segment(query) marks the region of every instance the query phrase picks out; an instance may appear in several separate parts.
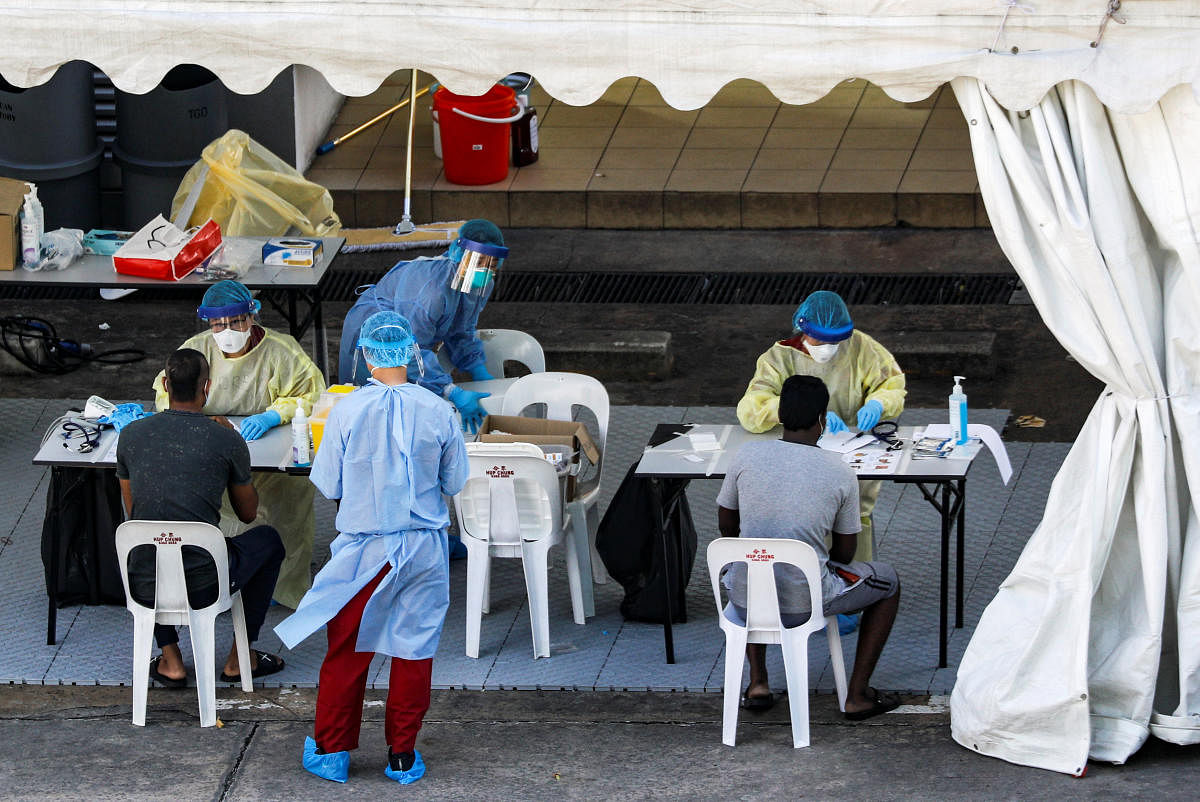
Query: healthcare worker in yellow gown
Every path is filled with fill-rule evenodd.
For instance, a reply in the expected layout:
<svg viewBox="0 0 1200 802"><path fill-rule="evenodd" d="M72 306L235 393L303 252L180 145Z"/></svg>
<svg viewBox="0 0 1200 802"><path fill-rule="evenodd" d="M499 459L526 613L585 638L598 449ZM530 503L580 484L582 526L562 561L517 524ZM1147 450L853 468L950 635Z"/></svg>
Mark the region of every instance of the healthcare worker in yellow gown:
<svg viewBox="0 0 1200 802"><path fill-rule="evenodd" d="M289 424L300 406L308 416L326 385L319 370L293 337L261 326L254 317L262 306L240 282L226 280L212 285L204 295L197 315L209 324L209 330L191 337L180 346L201 351L209 361L211 388L203 411L211 415L248 416L239 427L246 441L259 439L273 427ZM306 477L255 471L252 479L260 499L258 518L248 525L239 522L226 498L222 505L221 528L225 536L233 536L261 524L271 524L280 534L286 552L274 593L275 602L294 609L311 584L311 565L315 527L313 486ZM169 402L159 374L154 383L157 409L165 409Z"/></svg>
<svg viewBox="0 0 1200 802"><path fill-rule="evenodd" d="M784 380L793 375L810 375L824 380L830 395L825 431L832 433L847 430L847 424L867 433L882 419L894 420L902 413L906 392L904 375L890 352L868 335L855 329L845 303L838 294L828 291L817 291L807 297L793 317L794 337L776 343L758 359L755 374L737 407L738 422L749 432L764 432L778 425L779 394ZM873 556L872 512L880 490L881 481L859 482L862 528L854 561L870 561Z"/></svg>

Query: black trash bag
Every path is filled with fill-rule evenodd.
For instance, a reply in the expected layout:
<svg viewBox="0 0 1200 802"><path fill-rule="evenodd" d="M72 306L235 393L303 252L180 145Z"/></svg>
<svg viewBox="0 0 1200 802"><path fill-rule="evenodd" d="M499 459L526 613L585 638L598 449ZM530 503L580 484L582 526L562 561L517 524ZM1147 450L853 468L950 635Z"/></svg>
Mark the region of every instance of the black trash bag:
<svg viewBox="0 0 1200 802"><path fill-rule="evenodd" d="M58 577L54 590L58 607L76 604L126 604L115 548L115 530L124 519L119 485L114 469L53 467L51 474L41 545L47 592L53 588L52 552L55 542L58 547Z"/></svg>
<svg viewBox="0 0 1200 802"><path fill-rule="evenodd" d="M625 620L662 623L666 620L665 598L666 566L670 567L672 623L686 623L686 592L697 550L697 537L684 489L688 480L661 479L664 504L678 492L679 498L676 515L670 519L667 532L668 554L664 555L662 543L655 526L651 479L635 477L636 463L629 469L598 527L596 546L608 572L623 588L626 594L619 608Z"/></svg>

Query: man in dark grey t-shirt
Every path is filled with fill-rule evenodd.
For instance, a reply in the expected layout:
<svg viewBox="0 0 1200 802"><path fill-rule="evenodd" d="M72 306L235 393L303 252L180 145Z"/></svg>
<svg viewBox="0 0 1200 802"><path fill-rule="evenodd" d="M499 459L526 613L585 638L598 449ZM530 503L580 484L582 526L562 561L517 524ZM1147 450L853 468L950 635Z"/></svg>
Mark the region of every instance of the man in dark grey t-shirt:
<svg viewBox="0 0 1200 802"><path fill-rule="evenodd" d="M259 498L251 481L249 451L243 438L225 418L211 418L201 412L207 397L209 365L203 355L192 349L179 349L167 359L164 385L170 397L170 407L158 414L131 423L122 430L117 449L117 472L127 513L134 520L197 521L219 526L222 497L228 491L232 508L243 523L255 520ZM285 551L276 529L262 525L226 541L229 561L230 592L241 591L249 641L255 641L264 620ZM205 607L217 599L216 569L206 550L183 545L183 557L189 600L193 607ZM186 674L175 627L156 624L155 636L162 653L151 661L151 676L166 687L186 687ZM129 558L129 589L136 602L153 606L155 582L155 546L136 546ZM255 678L278 672L285 665L280 657L250 649L251 671ZM225 663L220 679L227 682L240 682L240 670L235 644Z"/></svg>
<svg viewBox="0 0 1200 802"><path fill-rule="evenodd" d="M809 591L800 570L786 565L777 567L777 592L784 626L800 625L812 614L826 616L863 611L863 619L845 705L845 718L860 721L898 707L898 697L881 695L868 684L898 611L900 583L893 566L879 562L852 562L860 528L857 478L838 454L822 450L816 445L826 421L829 393L821 379L797 374L783 382L778 413L785 430L781 440L747 444L735 454L717 499L719 528L723 537L784 538L805 541L816 551L822 570L822 611L809 611ZM750 681L742 702L745 709L762 711L774 704L766 671L765 644L749 644ZM724 614L745 622L746 572L744 564L733 564L723 578L731 601ZM831 534L834 547L827 549L824 541Z"/></svg>

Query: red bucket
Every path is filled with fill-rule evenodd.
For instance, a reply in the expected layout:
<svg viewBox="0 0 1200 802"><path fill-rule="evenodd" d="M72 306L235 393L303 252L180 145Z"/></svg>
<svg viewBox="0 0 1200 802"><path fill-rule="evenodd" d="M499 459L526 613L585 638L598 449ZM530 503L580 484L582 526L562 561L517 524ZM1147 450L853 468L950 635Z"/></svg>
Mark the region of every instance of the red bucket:
<svg viewBox="0 0 1200 802"><path fill-rule="evenodd" d="M452 93L442 86L434 93L432 106L439 123L444 171L447 180L455 184L476 185L495 183L507 178L509 159L510 137L510 123L523 116L523 110L517 105L514 89L498 84L481 96L465 96Z"/></svg>

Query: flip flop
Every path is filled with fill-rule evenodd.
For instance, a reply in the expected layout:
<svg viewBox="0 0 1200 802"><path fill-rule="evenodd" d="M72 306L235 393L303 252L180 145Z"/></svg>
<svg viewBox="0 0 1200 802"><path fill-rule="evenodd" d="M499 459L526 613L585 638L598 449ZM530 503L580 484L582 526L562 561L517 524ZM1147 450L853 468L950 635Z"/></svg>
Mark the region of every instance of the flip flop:
<svg viewBox="0 0 1200 802"><path fill-rule="evenodd" d="M757 696L753 697L749 696L744 693L741 704L742 709L756 713L761 713L769 710L776 704L776 695L772 692L765 696Z"/></svg>
<svg viewBox="0 0 1200 802"><path fill-rule="evenodd" d="M872 689L874 697L872 707L858 711L848 711L844 713L844 719L851 721L862 721L891 711L900 706L901 702L899 696L894 694L884 695Z"/></svg>
<svg viewBox="0 0 1200 802"><path fill-rule="evenodd" d="M257 658L257 665L252 672L252 677L256 679L274 674L283 670L285 666L284 660L279 656L255 650L251 650ZM227 683L241 683L241 675L229 675L223 672L220 676L220 680Z"/></svg>
<svg viewBox="0 0 1200 802"><path fill-rule="evenodd" d="M166 688L173 689L183 689L187 687L187 678L175 678L164 675L158 670L162 655L151 658L149 672L149 677Z"/></svg>

